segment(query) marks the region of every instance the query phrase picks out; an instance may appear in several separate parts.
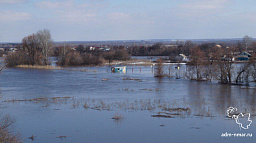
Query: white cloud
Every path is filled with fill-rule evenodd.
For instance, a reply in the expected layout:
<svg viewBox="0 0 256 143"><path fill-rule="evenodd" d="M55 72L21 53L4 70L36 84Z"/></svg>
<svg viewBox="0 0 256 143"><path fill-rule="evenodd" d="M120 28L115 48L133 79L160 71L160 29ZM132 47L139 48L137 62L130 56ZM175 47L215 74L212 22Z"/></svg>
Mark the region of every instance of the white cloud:
<svg viewBox="0 0 256 143"><path fill-rule="evenodd" d="M187 2L180 5L176 11L178 11L178 15L181 16L196 17L200 17L204 16L220 14L227 13L230 9L230 8L233 3L232 1L228 0L200 0L196 1L187 1Z"/></svg>
<svg viewBox="0 0 256 143"><path fill-rule="evenodd" d="M39 8L48 9L64 8L69 8L74 6L74 4L73 0L69 0L65 1L53 1L55 2L49 1L40 1L34 4Z"/></svg>
<svg viewBox="0 0 256 143"><path fill-rule="evenodd" d="M18 12L7 10L0 10L0 21L6 22L13 21L17 21L26 20L30 19L30 14L25 12Z"/></svg>
<svg viewBox="0 0 256 143"><path fill-rule="evenodd" d="M0 5L3 4L14 4L23 3L27 0L0 0Z"/></svg>
<svg viewBox="0 0 256 143"><path fill-rule="evenodd" d="M232 2L229 0L199 0L195 2L193 2L191 1L187 3L182 4L181 7L183 8L195 10L216 10L224 8L229 4Z"/></svg>
<svg viewBox="0 0 256 143"><path fill-rule="evenodd" d="M35 3L35 6L42 9L53 9L53 13L51 13L60 19L57 19L61 21L74 22L86 22L91 21L94 17L98 16L101 11L109 5L108 3L101 0L92 0L86 1L82 3L77 4L74 0L70 0L62 1L58 0L58 1L51 2L53 1L43 1Z"/></svg>
<svg viewBox="0 0 256 143"><path fill-rule="evenodd" d="M62 1L58 0L60 1L40 1L35 3L35 6L39 8L46 9L65 9L69 8L73 9L77 8L75 9L84 8L104 8L109 4L102 1L98 2L96 1L86 2L79 4L75 4L74 0L70 0Z"/></svg>
<svg viewBox="0 0 256 143"><path fill-rule="evenodd" d="M60 20L64 21L73 22L86 22L84 21L88 22L89 20L90 19L97 16L97 13L93 11L78 9L76 10L62 10L55 12L60 18L63 18Z"/></svg>
<svg viewBox="0 0 256 143"><path fill-rule="evenodd" d="M109 5L109 3L105 2L91 2L89 3L83 3L78 5L77 7L82 8L90 8L103 9L108 7Z"/></svg>
<svg viewBox="0 0 256 143"><path fill-rule="evenodd" d="M109 13L107 16L108 18L116 20L124 20L132 18L131 17L131 15L129 14L124 13L120 12L117 12L113 13Z"/></svg>

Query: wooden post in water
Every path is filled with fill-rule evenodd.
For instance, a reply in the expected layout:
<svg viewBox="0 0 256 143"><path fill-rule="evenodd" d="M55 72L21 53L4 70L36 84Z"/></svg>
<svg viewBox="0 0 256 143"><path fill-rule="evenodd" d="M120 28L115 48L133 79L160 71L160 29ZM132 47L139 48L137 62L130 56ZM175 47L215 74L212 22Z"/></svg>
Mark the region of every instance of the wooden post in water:
<svg viewBox="0 0 256 143"><path fill-rule="evenodd" d="M132 68L132 74L133 72L133 66Z"/></svg>
<svg viewBox="0 0 256 143"><path fill-rule="evenodd" d="M169 78L170 76L170 64L169 66Z"/></svg>
<svg viewBox="0 0 256 143"><path fill-rule="evenodd" d="M178 78L180 78L180 67L178 65Z"/></svg>
<svg viewBox="0 0 256 143"><path fill-rule="evenodd" d="M140 68L140 74L141 72L141 66Z"/></svg>

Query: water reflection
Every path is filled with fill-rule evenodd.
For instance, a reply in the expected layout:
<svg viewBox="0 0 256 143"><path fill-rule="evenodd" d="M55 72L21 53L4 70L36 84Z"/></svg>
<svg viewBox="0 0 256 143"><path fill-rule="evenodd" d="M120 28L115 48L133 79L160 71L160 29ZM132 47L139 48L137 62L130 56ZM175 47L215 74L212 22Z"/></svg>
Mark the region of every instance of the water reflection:
<svg viewBox="0 0 256 143"><path fill-rule="evenodd" d="M240 111L241 112L250 112L250 113L255 115L255 90L253 89L241 89L239 86L221 85L214 84L202 82L193 82L192 84L188 84L188 88L183 90L185 90L188 92L188 97L190 105L191 108L197 111L204 110L204 112L210 112L211 114L225 117L226 115L226 111L228 107L237 107Z"/></svg>

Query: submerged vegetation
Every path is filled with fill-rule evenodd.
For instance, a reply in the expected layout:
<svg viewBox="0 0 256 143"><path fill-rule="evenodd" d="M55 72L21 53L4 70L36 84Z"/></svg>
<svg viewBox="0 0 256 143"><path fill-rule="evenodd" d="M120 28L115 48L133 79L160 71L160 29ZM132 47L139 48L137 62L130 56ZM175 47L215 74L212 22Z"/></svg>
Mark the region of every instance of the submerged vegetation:
<svg viewBox="0 0 256 143"><path fill-rule="evenodd" d="M194 112L189 102L184 99L180 99L169 101L171 100L149 99L130 100L118 101L114 101L86 98L88 99L77 99L73 97L61 97L43 98L39 97L34 99L16 99L4 101L7 103L26 102L30 102L41 105L42 108L47 108L55 110L61 110L59 106L67 106L71 109L76 109L82 107L85 109L88 109L102 111L102 110L107 111L149 111L153 113L158 113L151 116L154 117L177 118L183 118L192 116L207 117L215 117L214 113L206 107L207 103L203 100L199 102L200 104L200 110ZM124 117L117 112L111 119L118 120L122 119Z"/></svg>
<svg viewBox="0 0 256 143"><path fill-rule="evenodd" d="M256 66L255 57L255 53L252 53L250 58L248 61L241 63L236 63L234 60L234 52L236 51L236 47L227 47L223 48L215 47L216 48L209 49L208 53L204 52L200 49L197 48L193 50L193 54L191 55L190 60L191 60L186 67L186 72L185 74L186 78L199 81L204 80L218 80L220 83L225 84L242 84L249 85L250 81L254 81L255 79L255 73L256 71L254 70Z"/></svg>
<svg viewBox="0 0 256 143"><path fill-rule="evenodd" d="M122 114L117 113L114 115L115 116L110 119L115 119L113 120L117 121L121 119L123 119L123 118Z"/></svg>
<svg viewBox="0 0 256 143"><path fill-rule="evenodd" d="M162 59L157 59L156 71L155 76L156 77L162 78L163 77L167 75L164 73L164 68Z"/></svg>

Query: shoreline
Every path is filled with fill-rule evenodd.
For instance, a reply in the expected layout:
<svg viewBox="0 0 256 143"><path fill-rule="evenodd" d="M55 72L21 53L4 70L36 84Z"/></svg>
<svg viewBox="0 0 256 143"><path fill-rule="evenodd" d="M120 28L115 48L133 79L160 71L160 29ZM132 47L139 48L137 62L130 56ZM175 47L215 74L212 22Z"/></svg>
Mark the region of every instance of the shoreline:
<svg viewBox="0 0 256 143"><path fill-rule="evenodd" d="M42 69L55 70L57 70L55 69L59 70L63 68L58 66L42 65L18 65L14 67L16 68L20 68L35 69Z"/></svg>
<svg viewBox="0 0 256 143"><path fill-rule="evenodd" d="M156 66L157 63L152 61L149 59L131 59L129 60L123 61L119 60L115 60L110 63L105 60L102 64L98 65L93 65L75 66L66 66L60 67L62 66L42 65L18 65L13 68L20 68L35 69L39 69L56 70L60 70L64 68L77 67L92 67L109 66L116 66L120 65L125 66ZM162 64L165 65L173 65L177 64L184 65L189 64L185 62L178 63L180 62L168 62ZM246 63L249 61L235 61L232 63L237 64Z"/></svg>

